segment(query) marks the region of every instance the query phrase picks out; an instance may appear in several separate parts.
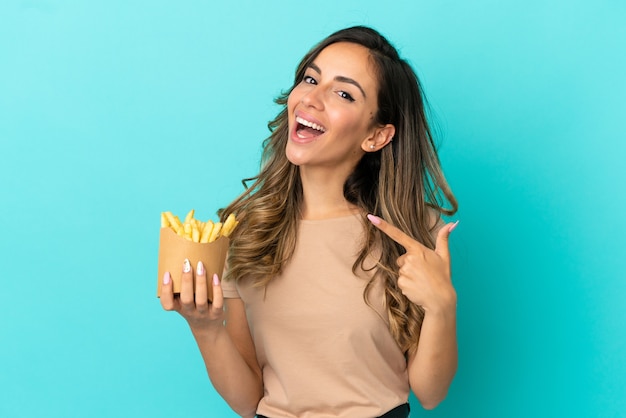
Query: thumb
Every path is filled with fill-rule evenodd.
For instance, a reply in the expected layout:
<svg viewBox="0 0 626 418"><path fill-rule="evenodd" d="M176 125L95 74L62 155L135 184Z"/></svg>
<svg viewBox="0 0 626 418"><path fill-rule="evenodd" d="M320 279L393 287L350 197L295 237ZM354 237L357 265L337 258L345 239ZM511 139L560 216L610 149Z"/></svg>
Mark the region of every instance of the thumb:
<svg viewBox="0 0 626 418"><path fill-rule="evenodd" d="M437 236L436 243L435 252L440 256L449 261L449 237L451 233L458 225L459 221L455 221L457 222L447 224L442 227L439 231Z"/></svg>

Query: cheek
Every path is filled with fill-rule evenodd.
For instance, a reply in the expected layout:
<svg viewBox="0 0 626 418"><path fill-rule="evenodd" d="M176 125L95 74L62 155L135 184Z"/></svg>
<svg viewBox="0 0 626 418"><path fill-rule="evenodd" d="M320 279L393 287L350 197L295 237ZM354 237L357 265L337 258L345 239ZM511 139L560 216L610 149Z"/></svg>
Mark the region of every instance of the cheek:
<svg viewBox="0 0 626 418"><path fill-rule="evenodd" d="M336 130L340 131L349 137L362 137L368 129L369 124L363 119L362 115L344 111L338 111L336 112L329 112L329 117L333 126Z"/></svg>
<svg viewBox="0 0 626 418"><path fill-rule="evenodd" d="M292 111L296 105L300 102L302 96L302 92L299 90L301 90L298 85L293 88L288 97L287 106L289 111Z"/></svg>
<svg viewBox="0 0 626 418"><path fill-rule="evenodd" d="M288 97L287 104L288 109L290 110L292 109L295 102L294 91L292 91L289 95Z"/></svg>
<svg viewBox="0 0 626 418"><path fill-rule="evenodd" d="M293 116L295 108L295 107L299 101L293 91L292 91L288 97L287 104L288 121L287 119L289 129L291 132L292 124L294 119Z"/></svg>

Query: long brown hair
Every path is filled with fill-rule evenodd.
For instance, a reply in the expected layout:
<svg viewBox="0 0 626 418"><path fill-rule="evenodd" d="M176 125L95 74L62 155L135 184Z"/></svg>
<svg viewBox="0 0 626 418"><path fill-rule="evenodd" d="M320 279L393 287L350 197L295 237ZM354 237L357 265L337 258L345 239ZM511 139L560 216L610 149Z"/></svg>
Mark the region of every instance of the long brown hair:
<svg viewBox="0 0 626 418"><path fill-rule="evenodd" d="M380 125L391 124L395 126L395 134L391 143L376 152L366 153L344 184L344 196L351 203L357 206L365 213L377 214L429 248L434 248L433 229L443 215L451 215L457 211L457 203L443 175L432 134L428 124L422 87L410 65L399 56L395 48L379 32L367 27L357 26L338 31L323 40L307 53L298 66L292 87L277 98L275 102L283 107L277 117L267 125L272 133L264 142L260 174L243 182L247 190L219 213L223 216L237 212L240 223L232 237L228 258L229 267L225 280L250 280L253 286L264 286L281 271L283 266L292 256L296 241L302 193L298 167L288 161L285 151L288 136L287 99L291 91L304 78L304 72L326 46L339 42L348 42L361 45L369 49L378 80L378 110L375 121ZM390 331L404 352L416 349L424 313L423 309L409 301L397 287L398 268L395 260L404 253L404 249L363 219L363 224L367 238L352 269L363 267L364 260L375 250L381 255L376 269L385 282L385 298L390 324ZM369 304L367 295L375 280L375 275L365 288L364 297Z"/></svg>

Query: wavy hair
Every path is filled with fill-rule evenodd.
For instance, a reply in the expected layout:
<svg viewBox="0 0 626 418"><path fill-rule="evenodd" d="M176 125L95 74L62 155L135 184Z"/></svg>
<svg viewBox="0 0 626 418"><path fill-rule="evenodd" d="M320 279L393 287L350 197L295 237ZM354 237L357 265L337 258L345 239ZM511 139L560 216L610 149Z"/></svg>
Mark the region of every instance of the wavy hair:
<svg viewBox="0 0 626 418"><path fill-rule="evenodd" d="M394 139L379 151L366 153L344 183L343 193L346 199L364 212L377 214L429 248L434 248L433 230L443 215L453 215L459 207L444 177L427 117L424 95L421 85L414 71L384 36L372 29L360 25L335 32L311 49L298 65L292 87L274 101L283 107L276 118L268 124L271 134L264 140L260 173L255 177L243 180L247 190L219 213L223 217L230 213L237 213L240 223L231 237L228 259L229 268L224 280L251 280L252 285L263 287L275 276L281 272L283 266L291 257L295 248L302 195L302 189L298 167L289 162L285 153L288 136L287 98L295 86L303 79L305 71L325 47L338 42L347 42L361 45L369 49L378 82L378 111L375 118L379 125L391 124L395 126ZM416 349L425 311L407 299L397 286L398 270L396 260L405 250L363 218L366 240L353 266L353 271L365 267L365 259L372 254L380 254L376 269L385 284L385 300L392 334L403 352L411 352ZM364 291L364 299L369 305L368 294L376 279L374 274Z"/></svg>

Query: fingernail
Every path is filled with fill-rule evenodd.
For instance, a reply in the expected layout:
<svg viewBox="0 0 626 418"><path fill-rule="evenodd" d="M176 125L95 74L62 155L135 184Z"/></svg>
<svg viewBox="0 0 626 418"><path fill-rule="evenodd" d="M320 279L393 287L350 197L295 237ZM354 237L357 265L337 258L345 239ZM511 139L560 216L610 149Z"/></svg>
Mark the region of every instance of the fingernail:
<svg viewBox="0 0 626 418"><path fill-rule="evenodd" d="M379 225L381 223L381 219L378 217L374 215L370 214L368 214L367 217L370 221L371 223L375 225Z"/></svg>
<svg viewBox="0 0 626 418"><path fill-rule="evenodd" d="M197 274L202 275L204 274L204 267L202 261L198 261L197 266Z"/></svg>
<svg viewBox="0 0 626 418"><path fill-rule="evenodd" d="M190 272L191 271L191 267L190 262L188 259L185 259L183 265L183 272L186 273Z"/></svg>
<svg viewBox="0 0 626 418"><path fill-rule="evenodd" d="M171 281L171 276L169 272L165 272L163 279L163 283L164 285L168 285Z"/></svg>
<svg viewBox="0 0 626 418"><path fill-rule="evenodd" d="M449 227L449 233L451 233L457 226L459 222L458 219L456 222Z"/></svg>
<svg viewBox="0 0 626 418"><path fill-rule="evenodd" d="M219 278L217 274L215 273L213 276L213 284L216 286L220 284Z"/></svg>

